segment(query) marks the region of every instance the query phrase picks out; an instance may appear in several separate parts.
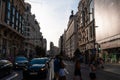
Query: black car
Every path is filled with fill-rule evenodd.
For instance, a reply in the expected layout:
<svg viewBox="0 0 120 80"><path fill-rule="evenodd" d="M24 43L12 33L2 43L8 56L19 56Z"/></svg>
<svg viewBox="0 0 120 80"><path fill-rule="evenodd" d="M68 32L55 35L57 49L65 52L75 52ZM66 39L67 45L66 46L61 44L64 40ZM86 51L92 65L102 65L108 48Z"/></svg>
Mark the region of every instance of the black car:
<svg viewBox="0 0 120 80"><path fill-rule="evenodd" d="M48 69L49 67L50 69L50 65L49 64L51 60L49 57L43 57L46 61Z"/></svg>
<svg viewBox="0 0 120 80"><path fill-rule="evenodd" d="M25 69L23 71L23 78L26 80L33 79L31 78L40 79L45 79L47 77L48 69L46 65L47 63L46 64L46 59L44 58L35 58L33 59L29 62L29 66Z"/></svg>
<svg viewBox="0 0 120 80"><path fill-rule="evenodd" d="M13 64L8 60L0 60L0 78L6 75L11 73L12 72Z"/></svg>
<svg viewBox="0 0 120 80"><path fill-rule="evenodd" d="M22 69L26 67L27 67L28 63L29 62L27 58L23 56L19 56L15 58L14 66L16 70L16 68L21 68L22 68Z"/></svg>

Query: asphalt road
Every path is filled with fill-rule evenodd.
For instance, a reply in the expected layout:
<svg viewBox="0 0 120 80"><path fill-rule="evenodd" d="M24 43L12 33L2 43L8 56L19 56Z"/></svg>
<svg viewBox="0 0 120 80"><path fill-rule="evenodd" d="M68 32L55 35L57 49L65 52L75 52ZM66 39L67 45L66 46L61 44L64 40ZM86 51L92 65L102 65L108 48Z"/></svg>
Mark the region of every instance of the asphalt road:
<svg viewBox="0 0 120 80"><path fill-rule="evenodd" d="M120 65L116 65L106 64L105 67L105 69L98 69L96 72L97 79L95 80L120 80L120 73L119 75L120 71ZM0 79L1 80L22 80L23 78L22 74L22 70L14 70L10 75L6 75L4 78ZM74 68L74 62L70 61L64 61L66 65L66 70L67 68L68 73L66 74L67 80L73 80L74 74L73 76ZM85 65L81 64L81 72L83 80L90 80L89 77L89 67ZM50 65L50 69L49 69L47 78L44 80L53 80L54 74L53 68L54 70L53 61L55 60L51 60Z"/></svg>
<svg viewBox="0 0 120 80"><path fill-rule="evenodd" d="M95 80L120 80L120 74L116 74L118 73L116 71L120 72L120 66L116 66L115 64L115 66L108 64L110 65L106 64L108 65L105 65L105 69L98 69L96 72L97 79ZM69 72L70 73L65 76L67 76L67 80L73 80L74 74L73 76L74 68L74 63L72 62L66 61L67 66L66 67ZM89 77L89 67L85 65L82 64L81 67L81 72L83 80L90 80ZM109 69L109 71L106 71L106 69Z"/></svg>

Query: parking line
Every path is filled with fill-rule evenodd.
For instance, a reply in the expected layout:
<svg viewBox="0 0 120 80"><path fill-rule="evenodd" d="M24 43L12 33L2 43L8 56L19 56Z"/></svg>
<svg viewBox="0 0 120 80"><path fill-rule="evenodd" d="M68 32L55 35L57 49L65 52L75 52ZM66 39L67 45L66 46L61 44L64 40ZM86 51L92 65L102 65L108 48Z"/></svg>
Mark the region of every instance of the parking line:
<svg viewBox="0 0 120 80"><path fill-rule="evenodd" d="M17 72L16 74L12 76L5 80L10 80L18 76Z"/></svg>

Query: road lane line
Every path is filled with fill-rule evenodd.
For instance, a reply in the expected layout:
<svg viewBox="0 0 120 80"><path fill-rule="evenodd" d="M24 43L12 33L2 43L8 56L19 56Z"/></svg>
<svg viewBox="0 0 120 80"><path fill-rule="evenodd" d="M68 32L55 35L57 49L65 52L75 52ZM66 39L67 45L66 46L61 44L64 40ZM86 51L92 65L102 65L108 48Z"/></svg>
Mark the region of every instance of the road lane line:
<svg viewBox="0 0 120 80"><path fill-rule="evenodd" d="M12 76L5 80L10 80L18 76L17 72L16 74Z"/></svg>

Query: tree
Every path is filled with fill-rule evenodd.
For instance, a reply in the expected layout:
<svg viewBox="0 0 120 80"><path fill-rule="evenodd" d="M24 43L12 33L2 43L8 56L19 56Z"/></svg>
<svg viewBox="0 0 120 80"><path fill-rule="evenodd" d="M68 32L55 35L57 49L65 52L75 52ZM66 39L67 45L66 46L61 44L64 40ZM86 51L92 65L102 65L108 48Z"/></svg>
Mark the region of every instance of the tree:
<svg viewBox="0 0 120 80"><path fill-rule="evenodd" d="M43 47L36 46L35 51L36 49L36 55L40 57L46 56L45 55L45 49L41 48Z"/></svg>

